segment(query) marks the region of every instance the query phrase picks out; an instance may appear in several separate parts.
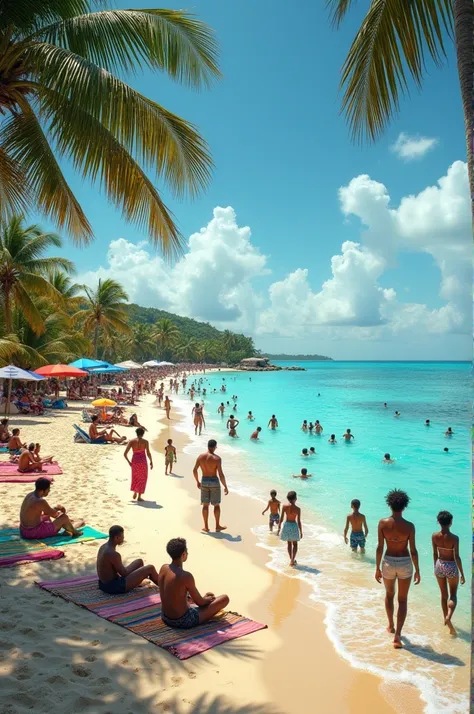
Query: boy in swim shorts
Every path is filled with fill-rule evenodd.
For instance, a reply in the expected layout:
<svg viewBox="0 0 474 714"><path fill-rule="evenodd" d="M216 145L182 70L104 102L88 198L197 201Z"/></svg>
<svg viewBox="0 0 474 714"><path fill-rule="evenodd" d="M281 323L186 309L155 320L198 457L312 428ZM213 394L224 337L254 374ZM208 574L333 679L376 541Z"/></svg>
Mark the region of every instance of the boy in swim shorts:
<svg viewBox="0 0 474 714"><path fill-rule="evenodd" d="M266 509L262 513L262 517L270 508L269 521L269 528L270 532L273 532L273 526L276 525L278 526L280 521L280 501L276 499L277 491L273 489L270 493L271 498L268 502Z"/></svg>
<svg viewBox="0 0 474 714"><path fill-rule="evenodd" d="M173 445L172 439L168 439L165 448L165 475L172 472L173 463L177 462L177 458L176 449Z"/></svg>
<svg viewBox="0 0 474 714"><path fill-rule="evenodd" d="M361 553L365 552L366 537L369 533L365 515L359 512L361 502L357 499L353 499L351 502L352 513L347 515L344 533L344 538L346 545L348 542L347 533L351 525L350 546L353 552L357 552L358 547Z"/></svg>

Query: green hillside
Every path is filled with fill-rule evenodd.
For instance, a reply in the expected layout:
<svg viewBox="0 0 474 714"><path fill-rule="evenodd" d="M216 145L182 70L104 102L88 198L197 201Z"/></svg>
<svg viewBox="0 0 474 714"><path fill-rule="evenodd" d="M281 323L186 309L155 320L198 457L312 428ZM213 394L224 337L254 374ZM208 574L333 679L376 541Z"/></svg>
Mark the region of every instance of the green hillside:
<svg viewBox="0 0 474 714"><path fill-rule="evenodd" d="M183 336L200 340L217 340L221 338L223 333L208 323L200 322L191 318L179 316L160 309L142 307L136 304L131 304L126 307L130 317L131 324L138 324L153 325L160 320L167 319L174 323Z"/></svg>

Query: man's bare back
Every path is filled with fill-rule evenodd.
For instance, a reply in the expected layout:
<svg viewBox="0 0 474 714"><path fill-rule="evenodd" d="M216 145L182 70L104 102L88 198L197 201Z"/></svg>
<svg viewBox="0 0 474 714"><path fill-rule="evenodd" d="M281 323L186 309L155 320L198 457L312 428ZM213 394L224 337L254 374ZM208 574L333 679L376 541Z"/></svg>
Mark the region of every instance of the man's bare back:
<svg viewBox="0 0 474 714"><path fill-rule="evenodd" d="M414 535L414 524L402 518L396 519L392 516L379 521L379 528L386 542L386 555L390 557L408 557L410 554L408 548L409 539Z"/></svg>
<svg viewBox="0 0 474 714"><path fill-rule="evenodd" d="M46 499L37 497L33 491L26 496L22 504L20 512L20 523L26 527L34 527L40 524L42 514L49 509Z"/></svg>
<svg viewBox="0 0 474 714"><path fill-rule="evenodd" d="M212 454L207 452L200 455L197 460L197 466L201 468L202 473L202 477L213 478L217 478L217 472L219 467L221 463L221 457L216 454Z"/></svg>
<svg viewBox="0 0 474 714"><path fill-rule="evenodd" d="M97 556L97 574L100 581L107 582L116 578L119 577L119 569L122 564L121 556L112 546L108 541L100 547Z"/></svg>
<svg viewBox="0 0 474 714"><path fill-rule="evenodd" d="M365 515L358 512L356 513L352 513L347 516L348 521L351 525L352 531L357 532L362 532L364 524L366 525L365 521L366 521Z"/></svg>
<svg viewBox="0 0 474 714"><path fill-rule="evenodd" d="M172 565L165 564L161 568L158 575L158 580L163 611L168 618L175 619L182 617L186 612L188 608L187 594L190 585L194 583L194 578L190 573Z"/></svg>

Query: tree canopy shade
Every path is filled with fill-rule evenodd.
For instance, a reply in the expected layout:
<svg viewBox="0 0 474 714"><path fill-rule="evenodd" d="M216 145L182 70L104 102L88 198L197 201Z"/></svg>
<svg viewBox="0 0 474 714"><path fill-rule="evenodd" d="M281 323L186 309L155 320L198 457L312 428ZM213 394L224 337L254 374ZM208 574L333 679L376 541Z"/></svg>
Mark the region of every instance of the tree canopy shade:
<svg viewBox="0 0 474 714"><path fill-rule="evenodd" d="M0 129L0 219L28 209L39 210L69 232L78 243L88 243L92 238L92 228L60 169L59 159L67 159L82 177L100 186L109 200L122 211L123 217L147 231L151 241L167 256L180 250L182 238L148 172L152 172L157 180L164 181L174 195L195 197L209 181L212 163L207 145L193 125L131 88L119 76L145 67L167 72L174 80L195 88L207 86L219 75L216 42L210 29L186 11L161 9L106 10L101 0L3 0L0 4L0 111L5 117Z"/></svg>
<svg viewBox="0 0 474 714"><path fill-rule="evenodd" d="M474 122L472 107L474 60L473 37L473 0L370 0L367 13L352 44L342 69L341 86L344 92L342 107L354 138L376 140L399 109L400 99L408 90L409 75L420 89L426 66L424 62L427 54L438 66L446 56L445 40L454 36L464 116L471 197L474 196L474 166L472 149ZM326 0L335 26L339 26L353 4L353 0Z"/></svg>

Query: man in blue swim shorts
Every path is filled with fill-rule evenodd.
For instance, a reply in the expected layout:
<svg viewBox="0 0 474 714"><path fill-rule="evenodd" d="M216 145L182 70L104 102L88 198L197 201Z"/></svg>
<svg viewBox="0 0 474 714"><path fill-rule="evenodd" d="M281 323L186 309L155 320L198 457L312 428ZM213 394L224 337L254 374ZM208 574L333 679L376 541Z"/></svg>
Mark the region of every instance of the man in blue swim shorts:
<svg viewBox="0 0 474 714"><path fill-rule="evenodd" d="M196 587L193 575L182 568L188 557L186 540L182 538L174 538L168 542L166 549L172 563L161 566L158 577L162 609L162 619L165 625L177 629L190 629L208 621L229 604L229 599L227 595L216 596L208 592L203 598ZM189 604L189 595L193 604Z"/></svg>
<svg viewBox="0 0 474 714"><path fill-rule="evenodd" d="M344 538L346 545L348 542L347 533L351 525L350 546L353 552L357 552L359 547L361 553L365 553L366 538L368 534L368 528L365 515L360 512L360 500L354 498L351 502L352 513L347 516L344 532Z"/></svg>

